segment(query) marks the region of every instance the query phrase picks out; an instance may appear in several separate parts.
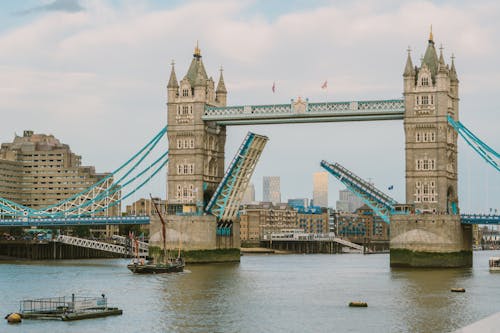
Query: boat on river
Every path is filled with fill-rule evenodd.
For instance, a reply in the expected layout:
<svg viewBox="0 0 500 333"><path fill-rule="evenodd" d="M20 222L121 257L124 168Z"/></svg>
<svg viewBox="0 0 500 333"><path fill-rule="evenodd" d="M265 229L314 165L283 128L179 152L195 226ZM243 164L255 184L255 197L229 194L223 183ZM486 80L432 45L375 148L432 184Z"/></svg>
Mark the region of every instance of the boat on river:
<svg viewBox="0 0 500 333"><path fill-rule="evenodd" d="M151 260L146 261L143 259L138 257L138 252L136 253L136 257L127 267L131 272L139 274L149 274L172 273L176 273L183 272L185 266L185 262L181 255L181 241L179 237L179 246L177 258L170 257L170 253L166 249L166 224L158 208L156 203L150 195L154 207L161 221L162 225L163 253L162 260L158 262ZM138 244L136 244L136 251L138 251Z"/></svg>
<svg viewBox="0 0 500 333"><path fill-rule="evenodd" d="M500 257L490 257L489 260L489 268L490 272L500 272Z"/></svg>
<svg viewBox="0 0 500 333"><path fill-rule="evenodd" d="M151 261L146 261L146 262L142 259L138 260L134 259L132 263L128 264L127 267L131 272L141 274L149 274L170 273L174 273L183 272L185 265L184 261L181 257L174 259L170 259L165 262L159 263L155 263Z"/></svg>

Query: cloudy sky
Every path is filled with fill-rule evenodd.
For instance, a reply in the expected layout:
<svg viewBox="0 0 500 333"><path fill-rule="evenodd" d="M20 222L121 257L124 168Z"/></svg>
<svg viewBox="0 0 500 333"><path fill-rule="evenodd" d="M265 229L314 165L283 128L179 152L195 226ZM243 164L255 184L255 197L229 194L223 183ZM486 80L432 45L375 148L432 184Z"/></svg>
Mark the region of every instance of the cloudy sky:
<svg viewBox="0 0 500 333"><path fill-rule="evenodd" d="M208 74L218 78L218 68L223 65L229 105L287 103L298 96L307 97L311 101L343 101L400 98L402 94L402 74L409 45L412 50L413 62L418 64L425 49L431 23L437 46L443 44L446 61L454 54L460 83L460 120L495 150L500 150L500 20L500 4L496 1L295 1L262 0L224 1L156 1L30 0L22 1L0 1L0 142L8 142L25 129L53 134L83 157L84 164L93 165L101 172L113 170L125 161L156 133L166 122L166 90L171 60L175 60L178 79L185 75L198 39ZM262 192L262 175L281 175L282 199L312 196L312 172L321 171L319 163L322 159L340 163L364 178L369 178L382 190L393 184L395 189L387 193L404 202L404 139L402 121L335 123L238 127L228 127L227 160L231 159L248 130L267 135L270 139L253 176L259 200ZM498 173L484 162L459 138L459 192L462 211L486 212L491 208L500 208L500 178ZM144 190L164 197L165 176ZM334 205L341 185L330 176L330 204ZM328 79L328 91L322 90L321 84ZM276 93L270 90L276 81Z"/></svg>

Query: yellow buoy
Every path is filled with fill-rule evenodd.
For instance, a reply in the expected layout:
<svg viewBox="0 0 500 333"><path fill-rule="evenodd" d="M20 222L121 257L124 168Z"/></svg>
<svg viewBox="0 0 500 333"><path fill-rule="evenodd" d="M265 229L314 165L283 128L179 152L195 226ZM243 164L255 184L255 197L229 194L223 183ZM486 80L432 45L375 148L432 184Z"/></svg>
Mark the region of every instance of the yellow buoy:
<svg viewBox="0 0 500 333"><path fill-rule="evenodd" d="M356 301L355 302L351 302L349 303L349 307L366 307L368 306L366 302Z"/></svg>
<svg viewBox="0 0 500 333"><path fill-rule="evenodd" d="M9 324L10 323L20 323L22 321L21 316L19 313L10 313L6 318Z"/></svg>
<svg viewBox="0 0 500 333"><path fill-rule="evenodd" d="M465 292L465 289L463 288L453 288L452 287L451 292Z"/></svg>

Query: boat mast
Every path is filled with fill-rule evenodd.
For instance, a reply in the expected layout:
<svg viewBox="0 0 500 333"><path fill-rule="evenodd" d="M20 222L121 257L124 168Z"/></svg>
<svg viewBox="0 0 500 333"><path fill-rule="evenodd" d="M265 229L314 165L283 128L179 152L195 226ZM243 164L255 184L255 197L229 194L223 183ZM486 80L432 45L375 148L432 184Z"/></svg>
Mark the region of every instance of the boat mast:
<svg viewBox="0 0 500 333"><path fill-rule="evenodd" d="M181 224L179 224L179 241L178 254L178 258L182 257L181 256L181 244L182 246L181 239L181 234L182 236L181 232L180 227L181 229Z"/></svg>
<svg viewBox="0 0 500 333"><path fill-rule="evenodd" d="M167 260L166 254L167 256L166 249L166 224L158 208L156 203L153 199L153 198L150 193L151 202L152 202L159 217L161 221L162 225L162 230L163 248L163 255L164 261L168 261Z"/></svg>

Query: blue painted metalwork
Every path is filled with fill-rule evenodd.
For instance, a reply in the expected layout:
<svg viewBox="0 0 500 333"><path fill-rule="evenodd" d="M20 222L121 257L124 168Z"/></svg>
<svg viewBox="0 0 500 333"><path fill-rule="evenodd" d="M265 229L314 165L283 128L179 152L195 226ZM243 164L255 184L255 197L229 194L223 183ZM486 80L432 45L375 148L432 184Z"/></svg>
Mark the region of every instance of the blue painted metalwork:
<svg viewBox="0 0 500 333"><path fill-rule="evenodd" d="M151 140L133 156L126 162L107 176L83 191L53 205L36 210L13 202L0 197L0 216L40 218L49 217L53 218L74 217L86 216L104 211L114 206L134 193L142 187L164 167L168 161L168 151L164 153L153 162L135 175L131 176L157 145L162 137L164 137L167 131L167 127L165 127ZM135 181L153 169L152 175L134 188L127 195L120 195L124 190ZM117 181L112 178L122 171L126 171ZM154 169L157 164L161 165Z"/></svg>
<svg viewBox="0 0 500 333"><path fill-rule="evenodd" d="M260 105L250 106L236 106L220 107L206 106L204 116L201 118L205 121L214 121L221 125L238 125L261 124L286 123L309 123L343 121L391 120L404 118L405 107L402 99L371 101L336 102L326 103L312 103L298 99L300 100L287 104Z"/></svg>
<svg viewBox="0 0 500 333"><path fill-rule="evenodd" d="M460 122L454 120L449 114L447 118L449 124L462 136L468 145L482 157L486 162L492 166L498 171L500 171L500 154L490 147L476 136L469 130Z"/></svg>
<svg viewBox="0 0 500 333"><path fill-rule="evenodd" d="M138 225L150 224L150 216L95 216L93 217L63 218L32 218L10 219L4 219L0 220L0 227L30 227L34 226L43 227L68 226L76 226L83 225L81 226L110 225L123 225L140 224Z"/></svg>
<svg viewBox="0 0 500 333"><path fill-rule="evenodd" d="M390 216L395 210L396 201L379 190L369 183L365 181L337 163L333 164L323 160L320 165L331 174L338 179L353 193L357 196L373 210L375 214L381 217L386 223L390 224Z"/></svg>
<svg viewBox="0 0 500 333"><path fill-rule="evenodd" d="M256 164L268 139L264 136L262 136L249 132L243 142L232 161L222 180L216 190L205 209L205 211L214 215L221 221L230 221L237 217L239 213L239 206L243 192L247 186Z"/></svg>
<svg viewBox="0 0 500 333"><path fill-rule="evenodd" d="M464 224L483 224L487 225L496 224L500 224L500 215L475 214L462 214L460 215L461 219L461 223Z"/></svg>
<svg viewBox="0 0 500 333"><path fill-rule="evenodd" d="M363 180L338 164L331 164L325 161L321 161L321 166L338 179L353 193L363 200L373 211L377 215L381 217L386 223L390 223L390 216L396 214L408 214L408 211L397 211L395 207L398 203L393 199L383 193L367 182ZM461 214L460 216L462 224L500 224L500 215L470 214ZM458 210L456 203L453 206L453 214L457 214Z"/></svg>

